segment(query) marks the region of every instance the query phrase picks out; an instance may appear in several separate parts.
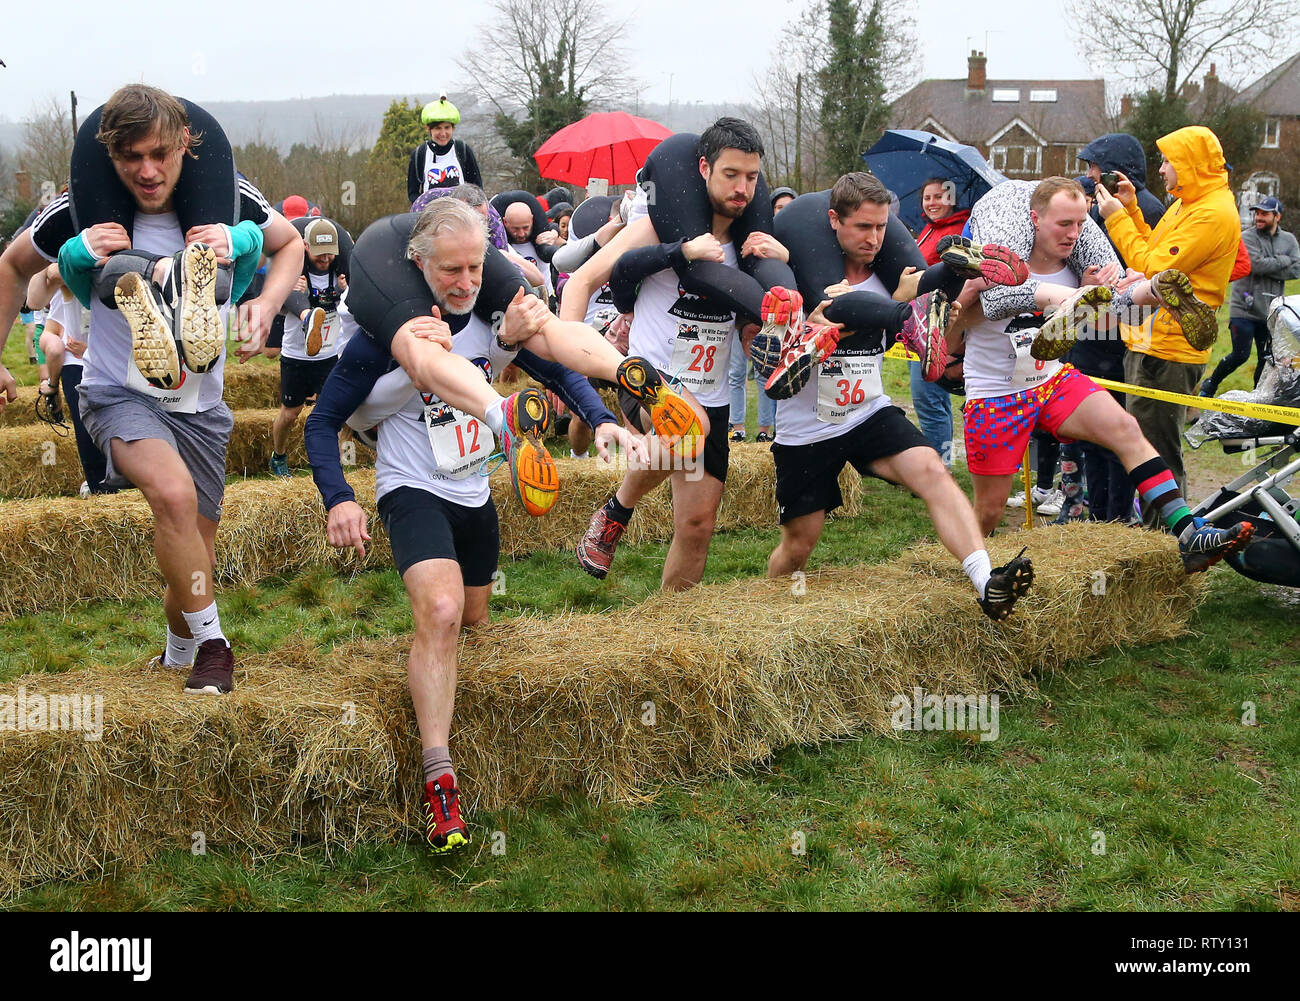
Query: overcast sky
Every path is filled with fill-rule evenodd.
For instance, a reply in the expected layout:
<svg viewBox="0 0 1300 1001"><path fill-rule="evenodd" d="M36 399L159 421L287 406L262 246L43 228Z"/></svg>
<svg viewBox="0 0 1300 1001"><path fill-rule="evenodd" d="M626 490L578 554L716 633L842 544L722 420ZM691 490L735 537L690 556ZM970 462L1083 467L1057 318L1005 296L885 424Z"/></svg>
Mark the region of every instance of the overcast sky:
<svg viewBox="0 0 1300 1001"><path fill-rule="evenodd" d="M347 93L409 94L433 100L440 85L456 89L463 83L452 59L473 42L486 23L488 9L479 2L440 7L421 25L410 0L322 0L303 6L251 0L134 6L103 0L46 5L36 0L7 3L0 46L0 117L17 122L27 116L35 101L76 90L82 109L94 108L121 83L143 80L197 101L277 99ZM796 19L808 0L748 0L744 4L675 0L606 0L611 12L631 18L631 67L644 86L642 101L667 103L671 83L673 101L747 101L752 75L767 66L782 24ZM987 48L989 78L1074 78L1092 76L1071 42L1060 0L1008 0L982 5L966 0L913 0L925 77L964 77L970 47ZM545 2L533 5L544 17Z"/></svg>

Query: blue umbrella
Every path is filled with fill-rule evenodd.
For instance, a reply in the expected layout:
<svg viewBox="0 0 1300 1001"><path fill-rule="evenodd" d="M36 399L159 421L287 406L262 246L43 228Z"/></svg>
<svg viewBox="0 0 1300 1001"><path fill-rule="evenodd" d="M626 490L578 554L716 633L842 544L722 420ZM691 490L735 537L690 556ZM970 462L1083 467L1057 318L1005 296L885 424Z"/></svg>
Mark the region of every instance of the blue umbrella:
<svg viewBox="0 0 1300 1001"><path fill-rule="evenodd" d="M872 173L899 197L899 217L917 234L928 221L921 211L920 201L921 189L927 179L937 177L951 181L955 186L956 208L969 208L995 185L1008 179L993 169L974 147L945 140L929 132L913 130L888 130L872 148L862 155Z"/></svg>

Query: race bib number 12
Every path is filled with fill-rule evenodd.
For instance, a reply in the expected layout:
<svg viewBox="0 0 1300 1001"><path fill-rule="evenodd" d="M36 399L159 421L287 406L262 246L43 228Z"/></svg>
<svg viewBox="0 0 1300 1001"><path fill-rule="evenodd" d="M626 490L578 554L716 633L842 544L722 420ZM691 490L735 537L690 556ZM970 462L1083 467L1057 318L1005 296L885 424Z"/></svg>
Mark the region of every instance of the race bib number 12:
<svg viewBox="0 0 1300 1001"><path fill-rule="evenodd" d="M464 414L442 402L434 402L425 406L425 418L436 467L440 473L451 479L463 479L475 472L480 464L494 452L495 442L492 432L480 419Z"/></svg>

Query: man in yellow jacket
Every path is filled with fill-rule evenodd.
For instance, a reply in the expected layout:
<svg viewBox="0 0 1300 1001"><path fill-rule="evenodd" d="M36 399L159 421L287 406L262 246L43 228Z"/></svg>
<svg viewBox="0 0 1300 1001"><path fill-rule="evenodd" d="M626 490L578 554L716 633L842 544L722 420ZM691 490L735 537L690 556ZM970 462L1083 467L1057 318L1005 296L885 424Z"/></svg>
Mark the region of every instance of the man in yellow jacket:
<svg viewBox="0 0 1300 1001"><path fill-rule="evenodd" d="M1224 302L1240 239L1240 218L1230 189L1221 143L1211 129L1189 125L1156 141L1164 158L1159 171L1169 193L1177 198L1153 230L1144 221L1132 183L1121 174L1116 196L1097 185L1098 208L1111 239L1127 264L1155 281L1157 295L1177 312L1160 308L1139 324L1120 326L1126 346L1125 378L1130 384L1190 395L1196 392L1218 330L1214 311ZM1131 395L1127 404L1144 434L1172 470L1180 489L1186 490L1181 438L1187 407Z"/></svg>

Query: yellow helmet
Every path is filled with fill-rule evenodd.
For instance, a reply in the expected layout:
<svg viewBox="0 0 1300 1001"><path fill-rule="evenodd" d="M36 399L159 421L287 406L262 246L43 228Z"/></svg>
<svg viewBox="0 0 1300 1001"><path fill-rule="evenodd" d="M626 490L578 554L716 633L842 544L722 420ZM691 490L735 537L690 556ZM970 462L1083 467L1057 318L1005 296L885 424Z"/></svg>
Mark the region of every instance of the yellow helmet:
<svg viewBox="0 0 1300 1001"><path fill-rule="evenodd" d="M457 108L447 100L446 92L442 92L438 101L426 104L421 113L421 121L426 127L438 122L446 121L454 125L458 124L460 120L460 114Z"/></svg>

